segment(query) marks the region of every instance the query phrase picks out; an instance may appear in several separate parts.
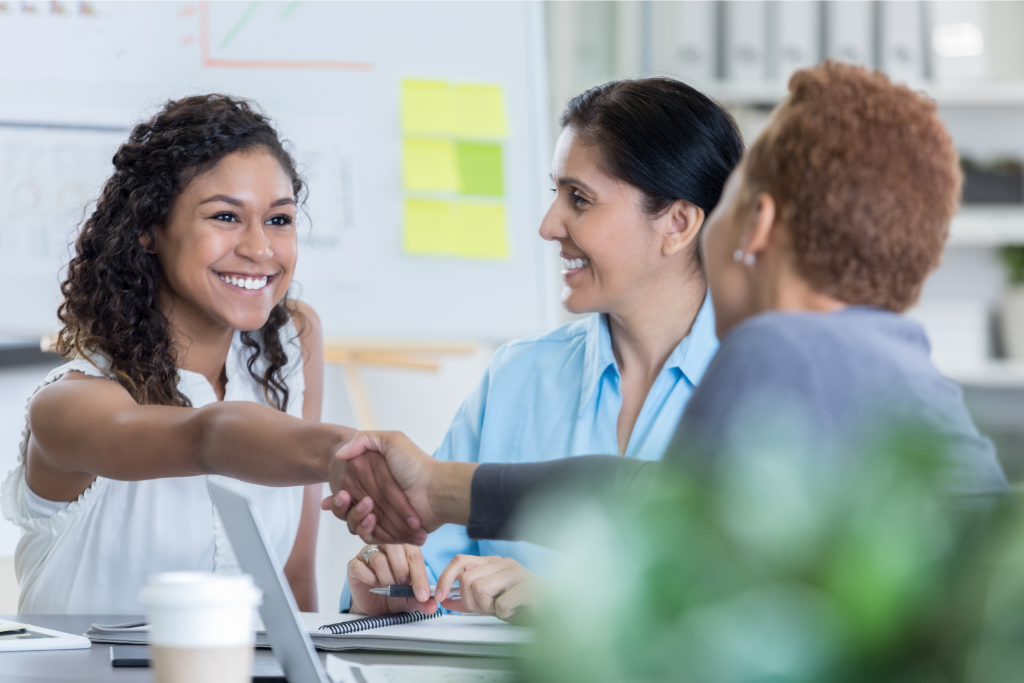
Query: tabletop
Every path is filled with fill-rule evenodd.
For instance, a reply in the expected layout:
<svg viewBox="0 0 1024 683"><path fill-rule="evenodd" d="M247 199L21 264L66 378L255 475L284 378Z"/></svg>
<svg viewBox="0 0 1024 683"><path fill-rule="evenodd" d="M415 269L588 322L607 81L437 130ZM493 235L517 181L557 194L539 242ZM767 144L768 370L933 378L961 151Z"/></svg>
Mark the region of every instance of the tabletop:
<svg viewBox="0 0 1024 683"><path fill-rule="evenodd" d="M115 668L110 665L110 644L94 644L87 650L0 652L0 683L41 683L73 680L82 683L148 683L153 680L151 668ZM424 665L475 669L512 670L516 667L514 660L480 657L352 651L338 654L348 660L364 664ZM1 615L2 618L74 634L82 634L94 623L123 623L142 619L137 615ZM272 651L260 648L256 653L256 660L273 660ZM327 653L319 652L321 662L326 659Z"/></svg>

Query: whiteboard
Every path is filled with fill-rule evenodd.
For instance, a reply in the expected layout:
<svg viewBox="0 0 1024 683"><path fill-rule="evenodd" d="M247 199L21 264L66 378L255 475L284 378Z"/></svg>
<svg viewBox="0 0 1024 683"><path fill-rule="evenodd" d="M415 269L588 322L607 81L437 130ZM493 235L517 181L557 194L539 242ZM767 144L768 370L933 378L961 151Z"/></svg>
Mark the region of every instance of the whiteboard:
<svg viewBox="0 0 1024 683"><path fill-rule="evenodd" d="M558 323L555 265L557 246L542 242L536 231L549 200L550 149L543 13L541 3L487 2L298 2L0 3L0 59L8 66L0 77L0 249L0 283L18 296L6 297L0 331L32 335L55 330L59 277L74 231L110 169L110 157L133 123L153 113L165 100L202 92L225 92L257 100L295 147L295 154L309 182L311 226L300 224L299 295L319 312L327 336L467 338L501 341L545 330ZM460 83L501 86L508 131L503 144L504 203L509 256L499 260L413 255L403 252L400 97L402 79L437 79Z"/></svg>

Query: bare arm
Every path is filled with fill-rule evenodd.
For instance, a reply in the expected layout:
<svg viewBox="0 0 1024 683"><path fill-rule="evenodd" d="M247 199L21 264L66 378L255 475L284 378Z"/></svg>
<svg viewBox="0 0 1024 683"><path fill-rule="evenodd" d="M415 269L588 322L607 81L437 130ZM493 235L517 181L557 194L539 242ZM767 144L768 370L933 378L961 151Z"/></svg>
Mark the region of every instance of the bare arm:
<svg viewBox="0 0 1024 683"><path fill-rule="evenodd" d="M29 418L32 434L28 447L27 481L36 494L53 501L73 501L99 476L128 481L209 474L221 474L249 482L271 486L303 485L325 481L333 454L356 433L347 427L305 421L260 404L245 402L220 402L197 409L138 404L119 383L74 372L39 391L30 405Z"/></svg>
<svg viewBox="0 0 1024 683"><path fill-rule="evenodd" d="M301 518L292 551L284 568L284 572L300 610L310 612L318 611L318 601L316 577L316 546L323 484L311 484L304 489ZM301 318L294 322L299 331L302 348L305 388L303 399L303 420L320 423L322 412L324 369L323 339L321 322L312 308L300 302L299 307Z"/></svg>

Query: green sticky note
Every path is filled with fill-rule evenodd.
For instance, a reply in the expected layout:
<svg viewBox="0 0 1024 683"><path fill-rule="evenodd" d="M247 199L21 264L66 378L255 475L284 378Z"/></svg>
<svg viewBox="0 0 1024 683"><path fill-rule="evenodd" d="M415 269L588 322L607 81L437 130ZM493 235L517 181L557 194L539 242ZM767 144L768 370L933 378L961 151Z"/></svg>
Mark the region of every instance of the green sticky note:
<svg viewBox="0 0 1024 683"><path fill-rule="evenodd" d="M505 213L503 205L485 205L463 204L459 207L458 218L458 255L467 258L505 258L509 255L505 225Z"/></svg>
<svg viewBox="0 0 1024 683"><path fill-rule="evenodd" d="M503 102L502 89L498 86L461 85L455 88L455 111L456 131L461 136L503 136L507 134Z"/></svg>
<svg viewBox="0 0 1024 683"><path fill-rule="evenodd" d="M459 244L458 207L448 202L413 199L406 199L404 209L403 249L406 253L416 255L449 255L457 253Z"/></svg>
<svg viewBox="0 0 1024 683"><path fill-rule="evenodd" d="M455 132L456 126L455 106L451 88L446 81L403 80L401 90L401 113L402 129L406 132L435 133L450 134Z"/></svg>
<svg viewBox="0 0 1024 683"><path fill-rule="evenodd" d="M502 147L497 144L458 142L457 147L458 171L459 182L458 189L460 194L493 196L498 197L503 196Z"/></svg>
<svg viewBox="0 0 1024 683"><path fill-rule="evenodd" d="M408 190L443 191L457 191L459 186L455 144L449 140L416 138L406 138L403 143L403 186Z"/></svg>

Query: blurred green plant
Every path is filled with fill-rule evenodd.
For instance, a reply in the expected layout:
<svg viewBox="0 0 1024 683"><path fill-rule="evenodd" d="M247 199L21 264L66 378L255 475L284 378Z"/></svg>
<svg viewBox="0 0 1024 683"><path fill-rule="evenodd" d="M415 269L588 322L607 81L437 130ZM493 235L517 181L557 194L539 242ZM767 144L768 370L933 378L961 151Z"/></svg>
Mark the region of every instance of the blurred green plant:
<svg viewBox="0 0 1024 683"><path fill-rule="evenodd" d="M1015 286L1024 285L1024 246L1016 245L1004 246L999 248L999 256L1005 270L1008 284Z"/></svg>
<svg viewBox="0 0 1024 683"><path fill-rule="evenodd" d="M823 467L798 449L749 454L697 475L662 469L642 499L614 507L579 500L542 516L567 520L555 543L567 551L554 569L549 594L538 617L538 636L527 661L530 681L690 681L700 683L910 683L1024 681L1024 520L1018 506L947 497L950 473L936 440L909 433L876 442L862 457Z"/></svg>

